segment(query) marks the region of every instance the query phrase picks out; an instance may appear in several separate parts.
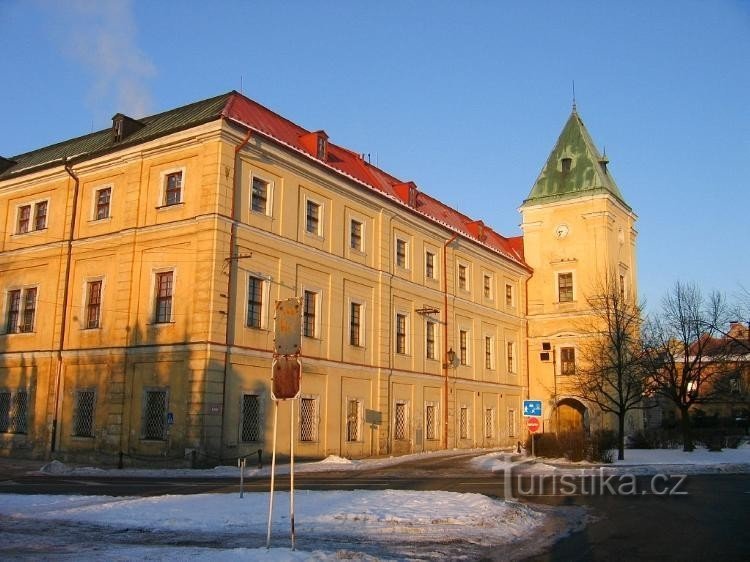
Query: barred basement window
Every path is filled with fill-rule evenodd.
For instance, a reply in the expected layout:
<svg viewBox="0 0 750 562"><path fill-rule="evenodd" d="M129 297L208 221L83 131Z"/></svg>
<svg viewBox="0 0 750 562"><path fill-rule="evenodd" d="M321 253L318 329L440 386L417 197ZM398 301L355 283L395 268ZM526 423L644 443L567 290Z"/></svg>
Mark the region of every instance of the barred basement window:
<svg viewBox="0 0 750 562"><path fill-rule="evenodd" d="M167 392L163 390L145 390L142 426L142 438L149 440L164 440L166 435Z"/></svg>
<svg viewBox="0 0 750 562"><path fill-rule="evenodd" d="M241 440L244 442L257 442L261 441L261 424L260 401L260 396L252 394L244 394L242 405L242 421Z"/></svg>
<svg viewBox="0 0 750 562"><path fill-rule="evenodd" d="M27 433L28 398L28 394L26 390L20 390L16 392L4 391L0 391L0 433L23 434Z"/></svg>
<svg viewBox="0 0 750 562"><path fill-rule="evenodd" d="M426 439L431 440L437 439L437 434L436 427L437 423L436 416L436 405L428 403L425 410L425 417Z"/></svg>
<svg viewBox="0 0 750 562"><path fill-rule="evenodd" d="M77 437L94 437L95 390L89 389L76 391L75 412L73 426L73 435Z"/></svg>
<svg viewBox="0 0 750 562"><path fill-rule="evenodd" d="M460 439L468 439L468 406L461 406L459 413L459 431Z"/></svg>
<svg viewBox="0 0 750 562"><path fill-rule="evenodd" d="M494 409L488 407L485 411L485 438L493 438L494 434Z"/></svg>
<svg viewBox="0 0 750 562"><path fill-rule="evenodd" d="M352 442L361 441L361 423L362 401L358 399L349 399L347 402L347 414L346 427L347 441Z"/></svg>
<svg viewBox="0 0 750 562"><path fill-rule="evenodd" d="M403 402L398 402L395 406L395 415L394 440L403 440L407 439L408 432L407 431L407 404Z"/></svg>
<svg viewBox="0 0 750 562"><path fill-rule="evenodd" d="M318 399L313 397L302 397L300 400L300 441L305 442L314 442L318 440L317 420L318 414Z"/></svg>

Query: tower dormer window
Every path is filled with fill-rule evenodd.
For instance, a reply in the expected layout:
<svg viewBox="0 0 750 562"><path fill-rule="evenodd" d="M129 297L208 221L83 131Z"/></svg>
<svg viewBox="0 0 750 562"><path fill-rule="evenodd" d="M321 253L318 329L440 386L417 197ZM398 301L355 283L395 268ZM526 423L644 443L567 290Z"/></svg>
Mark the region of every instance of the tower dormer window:
<svg viewBox="0 0 750 562"><path fill-rule="evenodd" d="M323 135L319 135L317 139L317 158L322 160L326 160L327 150L327 140Z"/></svg>
<svg viewBox="0 0 750 562"><path fill-rule="evenodd" d="M562 173L566 173L570 172L572 161L573 160L569 157L565 157L561 159L561 165Z"/></svg>

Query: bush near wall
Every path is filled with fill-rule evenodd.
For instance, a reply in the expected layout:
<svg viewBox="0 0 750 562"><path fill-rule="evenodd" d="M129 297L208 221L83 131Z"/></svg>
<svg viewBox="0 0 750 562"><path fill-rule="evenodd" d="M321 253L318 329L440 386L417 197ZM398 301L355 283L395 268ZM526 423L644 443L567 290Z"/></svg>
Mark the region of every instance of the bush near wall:
<svg viewBox="0 0 750 562"><path fill-rule="evenodd" d="M611 463L614 458L614 451L617 446L617 437L614 431L607 430L598 430L587 436L581 432L563 432L559 434L550 433L534 434L534 452L536 456L548 458L559 458L564 457L573 462L585 460L596 462ZM531 452L531 441L527 438L526 445L527 452Z"/></svg>

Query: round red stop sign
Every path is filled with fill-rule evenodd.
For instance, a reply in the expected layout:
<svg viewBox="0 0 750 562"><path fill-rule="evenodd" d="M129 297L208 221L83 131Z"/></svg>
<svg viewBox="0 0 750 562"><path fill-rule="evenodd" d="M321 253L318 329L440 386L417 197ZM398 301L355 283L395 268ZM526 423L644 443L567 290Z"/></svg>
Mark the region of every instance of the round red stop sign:
<svg viewBox="0 0 750 562"><path fill-rule="evenodd" d="M527 420L527 424L528 430L532 433L533 433L537 432L540 428L540 422L538 418L534 417L529 417Z"/></svg>

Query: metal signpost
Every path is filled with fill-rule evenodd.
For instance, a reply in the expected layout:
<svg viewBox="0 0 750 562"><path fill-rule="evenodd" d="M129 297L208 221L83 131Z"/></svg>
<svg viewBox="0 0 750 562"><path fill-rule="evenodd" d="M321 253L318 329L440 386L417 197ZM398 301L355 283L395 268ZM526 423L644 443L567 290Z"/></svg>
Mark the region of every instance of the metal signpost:
<svg viewBox="0 0 750 562"><path fill-rule="evenodd" d="M276 302L274 352L272 367L272 391L271 396L274 402L274 415L272 461L266 548L270 548L275 476L276 443L279 401L299 399L301 384L301 363L299 359L301 348L301 319L302 303L299 297ZM294 503L294 405L290 404L291 419L290 424L290 506L291 548L295 550Z"/></svg>
<svg viewBox="0 0 750 562"><path fill-rule="evenodd" d="M542 400L523 400L523 416L528 418L527 421L527 427L530 433L531 449L532 458L535 457L535 442L534 435L539 429L541 424L539 419L542 415Z"/></svg>

